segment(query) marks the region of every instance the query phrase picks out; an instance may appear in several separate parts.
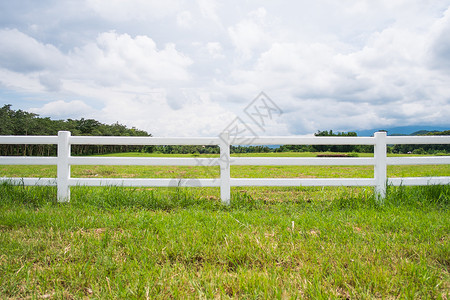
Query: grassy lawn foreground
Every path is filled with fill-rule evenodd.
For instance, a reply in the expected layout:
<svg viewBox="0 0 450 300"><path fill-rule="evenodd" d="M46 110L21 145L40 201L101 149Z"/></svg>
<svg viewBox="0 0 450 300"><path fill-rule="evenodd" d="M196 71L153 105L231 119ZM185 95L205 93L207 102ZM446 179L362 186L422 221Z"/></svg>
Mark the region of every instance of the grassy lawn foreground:
<svg viewBox="0 0 450 300"><path fill-rule="evenodd" d="M437 298L448 299L450 290L450 241L449 186L390 188L385 205L379 206L370 191L326 190L315 188L295 188L300 192L310 194L312 200L268 201L251 197L245 192L234 188L231 207L223 207L216 197L206 197L202 189L137 189L112 187L98 188L72 188L72 203L56 204L54 187L13 187L3 183L0 188L0 294L2 298L176 298L259 298L263 299L310 298Z"/></svg>

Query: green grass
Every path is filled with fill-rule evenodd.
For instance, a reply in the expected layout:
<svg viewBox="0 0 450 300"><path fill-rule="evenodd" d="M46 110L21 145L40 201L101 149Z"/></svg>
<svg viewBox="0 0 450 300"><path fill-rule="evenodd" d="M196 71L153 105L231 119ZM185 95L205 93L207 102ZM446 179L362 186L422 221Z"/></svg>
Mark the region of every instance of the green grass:
<svg viewBox="0 0 450 300"><path fill-rule="evenodd" d="M99 177L122 178L219 178L219 167L210 167L202 166L194 167L172 166L72 166L72 177ZM373 166L231 166L231 176L236 178L326 178L349 177L364 178L373 177ZM408 177L431 176L450 176L450 165L425 165L423 166L388 166L388 177ZM0 177L4 176L9 177L56 177L56 166L8 166L0 165ZM234 155L234 156L285 157L314 157L318 153L303 152L305 153L286 152L288 153L255 153ZM190 154L182 155L135 153L122 153L106 156L131 157L129 156L148 157L196 157ZM197 157L217 157L217 155L200 155ZM372 154L360 153L359 156L369 156Z"/></svg>
<svg viewBox="0 0 450 300"><path fill-rule="evenodd" d="M168 188L72 187L70 203L56 203L56 188L12 186L0 183L0 298L95 298L137 299L170 298L308 299L348 298L353 299L449 299L450 292L450 186L389 187L383 206L377 202L371 188L318 187L232 188L231 206L220 205L219 189L215 188ZM233 176L246 177L291 177L310 176L339 177L350 174L362 177L374 176L370 167L351 172L344 167L323 168L311 167L238 168L232 166ZM163 168L135 167L106 169L87 167L73 168L73 176L96 176L115 177L128 174L143 177L157 175L161 177L207 175L212 172L201 167L196 173L188 168ZM407 176L449 175L449 168L401 166L390 170L391 174L415 174ZM0 176L19 174L52 174L45 166L32 166L15 169L9 166L0 170Z"/></svg>
<svg viewBox="0 0 450 300"><path fill-rule="evenodd" d="M57 298L207 298L310 298L448 298L450 289L450 217L449 210L450 186L409 187L389 188L385 205L379 206L370 192L341 195L322 193L323 199L278 202L255 199L237 190L233 190L230 208L222 206L217 198L206 198L196 189L170 189L150 190L111 187L97 188L76 187L72 189L72 203L56 204L54 187L15 187L4 184L0 186L0 294L2 298L50 297Z"/></svg>

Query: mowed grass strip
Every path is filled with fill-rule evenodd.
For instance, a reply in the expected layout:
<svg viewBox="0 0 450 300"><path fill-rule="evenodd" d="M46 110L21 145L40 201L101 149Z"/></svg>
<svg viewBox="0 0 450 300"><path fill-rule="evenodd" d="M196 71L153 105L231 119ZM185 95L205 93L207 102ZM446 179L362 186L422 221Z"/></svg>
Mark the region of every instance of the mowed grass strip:
<svg viewBox="0 0 450 300"><path fill-rule="evenodd" d="M233 189L231 207L222 206L218 198L204 196L201 189L143 189L114 187L92 188L80 187L72 188L72 203L56 204L54 187L20 187L1 184L0 189L0 293L2 298L174 298L178 299L209 298L315 299L320 298L449 298L450 239L450 186L409 187L389 188L385 205L378 205L371 192L347 190L346 194L314 188L296 188L297 192L309 193L318 197L295 201L267 201L250 197L246 191ZM218 189L211 189L213 195Z"/></svg>
<svg viewBox="0 0 450 300"><path fill-rule="evenodd" d="M92 177L105 178L216 178L220 176L219 167L196 166L192 167L180 166L103 166L71 166L72 176L86 178ZM231 166L231 174L232 178L344 178L368 178L373 177L373 166ZM388 166L388 177L395 177L447 176L450 176L450 165L428 165L416 166L406 165L404 166ZM56 177L56 166L26 166L16 165L10 166L0 165L0 177ZM167 154L127 153L104 155L104 157L177 157L217 157L217 155ZM278 157L315 157L317 153L304 152L300 153L288 152L290 153L263 153L237 154L233 156ZM373 154L362 153L358 156L369 156Z"/></svg>

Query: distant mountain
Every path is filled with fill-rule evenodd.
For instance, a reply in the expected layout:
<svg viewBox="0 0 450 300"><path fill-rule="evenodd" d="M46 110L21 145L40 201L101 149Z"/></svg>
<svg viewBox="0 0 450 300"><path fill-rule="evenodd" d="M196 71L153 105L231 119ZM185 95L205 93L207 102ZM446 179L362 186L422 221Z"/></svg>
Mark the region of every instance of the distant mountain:
<svg viewBox="0 0 450 300"><path fill-rule="evenodd" d="M415 125L413 126L407 126L387 128L381 128L366 130L358 130L354 131L356 132L358 136L371 136L376 132L380 130L386 130L388 133L388 135L413 135L424 134L428 132L450 130L450 125L446 127L438 126L425 126Z"/></svg>

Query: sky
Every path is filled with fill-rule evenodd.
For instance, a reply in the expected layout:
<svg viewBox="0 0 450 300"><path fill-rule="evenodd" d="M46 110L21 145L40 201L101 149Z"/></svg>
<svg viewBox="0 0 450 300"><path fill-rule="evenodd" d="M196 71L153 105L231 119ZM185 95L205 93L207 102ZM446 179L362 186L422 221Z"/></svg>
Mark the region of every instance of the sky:
<svg viewBox="0 0 450 300"><path fill-rule="evenodd" d="M322 130L346 131L414 125L450 126L450 0L320 0L314 1L232 0L228 1L204 0L14 0L0 0L0 98L3 105L12 103L12 109L21 109L54 119L92 118L108 124L116 122L147 131L155 136L215 136L237 124L254 135L306 135Z"/></svg>

